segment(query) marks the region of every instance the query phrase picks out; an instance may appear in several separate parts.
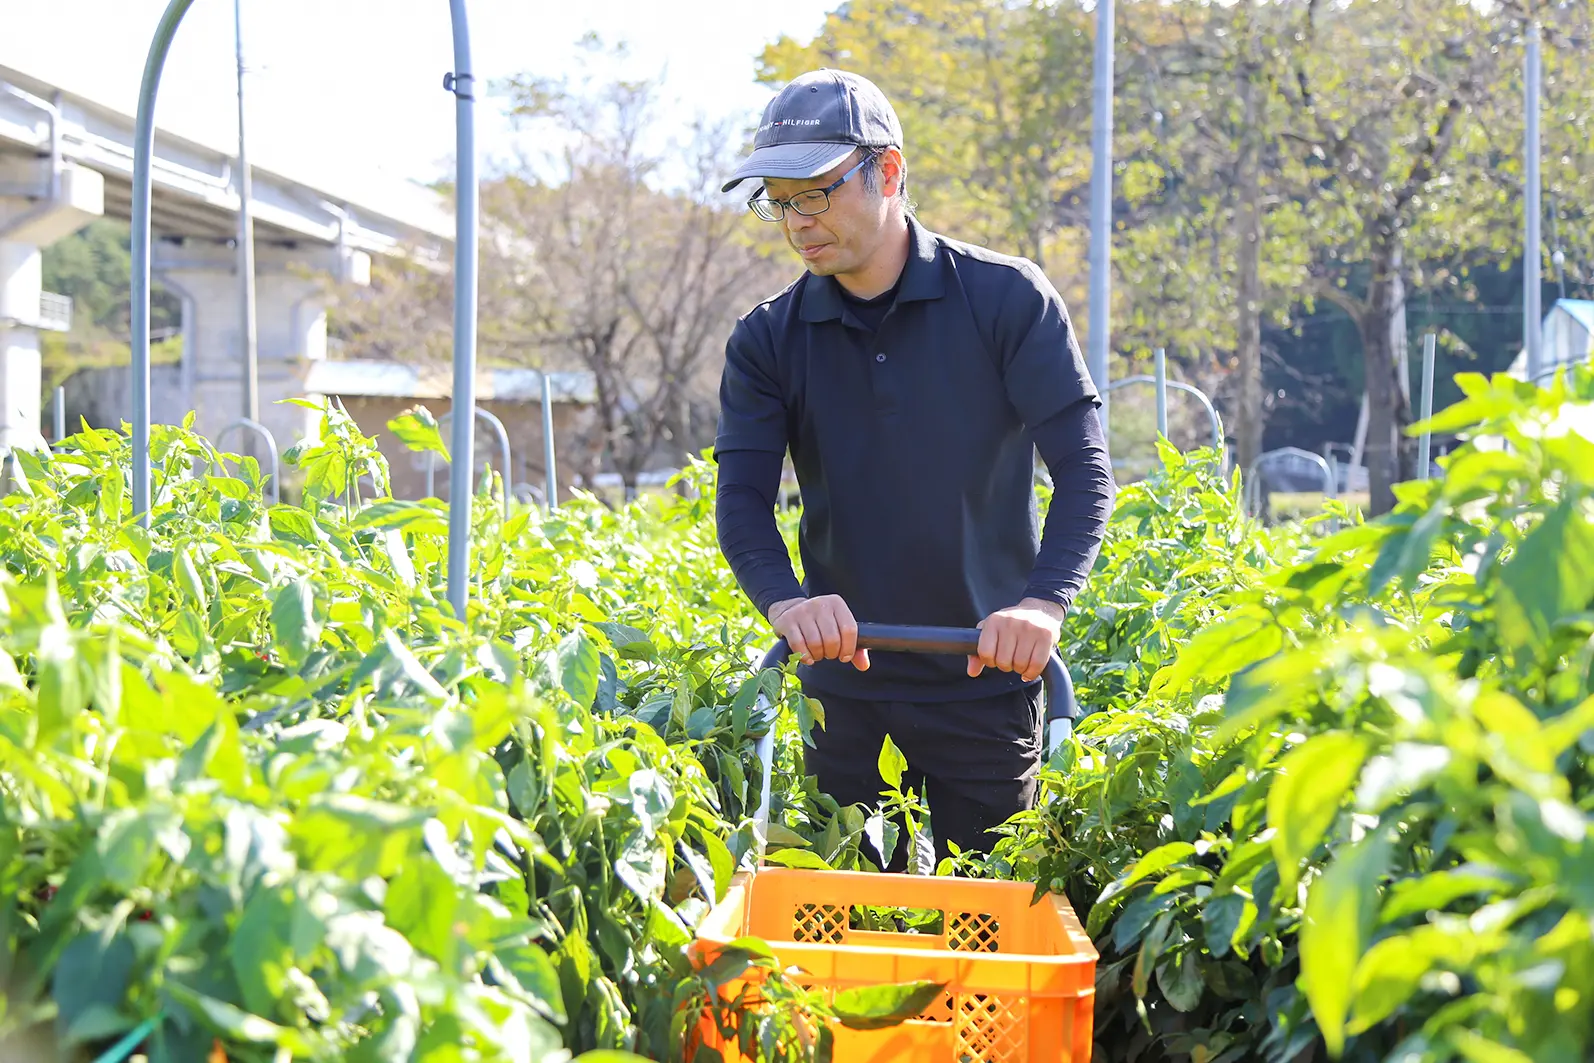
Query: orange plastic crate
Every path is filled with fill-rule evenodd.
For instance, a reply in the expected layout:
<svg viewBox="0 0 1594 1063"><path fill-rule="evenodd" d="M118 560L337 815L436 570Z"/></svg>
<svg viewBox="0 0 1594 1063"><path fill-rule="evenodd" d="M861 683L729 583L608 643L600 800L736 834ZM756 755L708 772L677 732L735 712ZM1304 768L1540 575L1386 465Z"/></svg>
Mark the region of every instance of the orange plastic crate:
<svg viewBox="0 0 1594 1063"><path fill-rule="evenodd" d="M1096 950L1065 898L1050 894L1032 906L1033 886L1019 883L939 877L767 868L736 874L724 899L705 919L698 933L698 957L709 960L715 947L749 934L768 942L783 969L798 967L804 974L793 979L826 990L921 980L947 982L946 995L918 1017L885 1030L861 1031L835 1026L835 1063L910 1060L925 1063L1087 1063L1091 1057ZM940 913L939 926L919 934L863 929L860 906ZM744 1060L733 1044L723 1044L710 1029L706 1040L730 1061Z"/></svg>

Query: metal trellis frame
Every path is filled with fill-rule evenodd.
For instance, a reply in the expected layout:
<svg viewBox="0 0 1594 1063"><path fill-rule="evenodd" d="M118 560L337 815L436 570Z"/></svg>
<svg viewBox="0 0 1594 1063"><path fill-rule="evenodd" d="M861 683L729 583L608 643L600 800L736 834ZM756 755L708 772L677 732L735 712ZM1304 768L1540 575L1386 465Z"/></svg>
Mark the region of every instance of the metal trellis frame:
<svg viewBox="0 0 1594 1063"><path fill-rule="evenodd" d="M215 437L214 443L219 450L222 441L228 434L236 430L248 430L264 440L270 461L270 480L273 505L280 503L280 468L278 448L272 433L259 422L246 418L241 418L220 430Z"/></svg>
<svg viewBox="0 0 1594 1063"><path fill-rule="evenodd" d="M1242 500L1247 513L1251 513L1260 496L1259 481L1255 473L1272 460L1282 457L1290 457L1303 460L1319 468L1323 478L1325 497L1331 499L1338 498L1336 477L1328 461L1322 455L1294 447L1285 447L1262 454L1245 473Z"/></svg>
<svg viewBox="0 0 1594 1063"><path fill-rule="evenodd" d="M1587 362L1561 362L1545 367L1529 379L1531 383L1537 384L1541 381L1551 378L1564 371L1569 372L1580 365L1587 365Z"/></svg>
<svg viewBox="0 0 1594 1063"><path fill-rule="evenodd" d="M540 370L541 398L545 461L545 504L549 513L558 506L557 483L555 464L555 443L552 406L552 392L550 379L546 370Z"/></svg>
<svg viewBox="0 0 1594 1063"><path fill-rule="evenodd" d="M1159 397L1159 431L1166 435L1166 388L1175 389L1195 396L1207 413L1212 426L1212 445L1222 453L1223 431L1221 419L1210 400L1200 389L1183 382L1163 379L1163 393ZM1146 384L1158 387L1158 378L1150 375L1136 375L1118 379L1108 384L1104 390L1110 392L1132 384Z"/></svg>
<svg viewBox="0 0 1594 1063"><path fill-rule="evenodd" d="M1419 480L1430 479L1432 431L1425 424L1432 419L1436 336L1431 332L1424 335L1423 344L1420 416L1425 426L1419 437Z"/></svg>
<svg viewBox="0 0 1594 1063"><path fill-rule="evenodd" d="M155 30L142 77L135 125L131 238L132 266L132 469L134 514L142 527L149 528L151 507L150 426L150 342L151 210L154 110L160 77L177 28L195 0L170 0ZM456 103L456 220L454 286L454 409L475 409L478 235L479 222L474 88L466 0L449 0L455 68L443 77L443 88L454 94ZM453 452L449 524L448 597L458 620L465 621L469 591L470 484L472 479L471 418L459 418L453 425Z"/></svg>
<svg viewBox="0 0 1594 1063"><path fill-rule="evenodd" d="M500 448L504 486L504 515L507 520L511 511L511 501L509 488L512 465L512 452L506 429L500 419L486 409L477 406L475 411L476 417L485 421L497 435ZM432 451L427 451L426 492L429 498L434 494L434 478L436 454ZM439 428L445 423L452 421L453 413L449 411L438 418Z"/></svg>

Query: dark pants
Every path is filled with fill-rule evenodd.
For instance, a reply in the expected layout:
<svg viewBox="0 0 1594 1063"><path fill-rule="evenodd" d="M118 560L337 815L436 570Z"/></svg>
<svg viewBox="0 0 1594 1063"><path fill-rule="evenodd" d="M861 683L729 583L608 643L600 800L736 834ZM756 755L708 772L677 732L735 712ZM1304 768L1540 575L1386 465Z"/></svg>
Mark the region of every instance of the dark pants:
<svg viewBox="0 0 1594 1063"><path fill-rule="evenodd" d="M948 855L947 840L955 842L961 850L988 853L999 836L988 832L1012 815L1033 806L1043 743L1041 687L1036 685L980 700L911 703L863 701L812 691L807 694L822 704L827 726L811 731L815 749L805 749L805 772L816 777L819 788L845 807L856 802L872 813L885 786L878 770L878 756L887 733L909 763L901 790L911 788L929 807L937 863ZM886 871L899 873L907 870L909 838L903 829ZM864 854L878 866L881 862L871 843L863 841Z"/></svg>

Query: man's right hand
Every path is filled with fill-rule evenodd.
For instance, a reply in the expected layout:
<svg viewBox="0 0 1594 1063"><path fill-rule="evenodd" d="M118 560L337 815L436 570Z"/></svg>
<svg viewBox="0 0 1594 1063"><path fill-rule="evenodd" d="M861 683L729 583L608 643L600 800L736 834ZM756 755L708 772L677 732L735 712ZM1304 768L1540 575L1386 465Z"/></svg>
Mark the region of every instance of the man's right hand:
<svg viewBox="0 0 1594 1063"><path fill-rule="evenodd" d="M812 665L816 660L835 659L853 664L861 672L869 668L868 650L856 648L857 624L850 610L842 598L836 595L824 595L812 599L798 598L777 603L769 609L769 620L775 632L785 639L792 652L806 665Z"/></svg>

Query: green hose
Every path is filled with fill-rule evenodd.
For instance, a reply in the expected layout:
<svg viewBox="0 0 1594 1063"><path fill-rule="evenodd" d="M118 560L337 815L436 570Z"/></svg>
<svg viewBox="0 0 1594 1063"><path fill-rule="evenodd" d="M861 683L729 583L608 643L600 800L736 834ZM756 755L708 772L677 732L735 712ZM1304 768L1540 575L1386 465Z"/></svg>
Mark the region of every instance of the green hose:
<svg viewBox="0 0 1594 1063"><path fill-rule="evenodd" d="M92 1063L122 1063L155 1029L161 1017L157 1015L146 1020L95 1059Z"/></svg>

